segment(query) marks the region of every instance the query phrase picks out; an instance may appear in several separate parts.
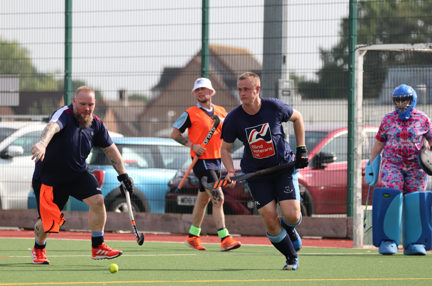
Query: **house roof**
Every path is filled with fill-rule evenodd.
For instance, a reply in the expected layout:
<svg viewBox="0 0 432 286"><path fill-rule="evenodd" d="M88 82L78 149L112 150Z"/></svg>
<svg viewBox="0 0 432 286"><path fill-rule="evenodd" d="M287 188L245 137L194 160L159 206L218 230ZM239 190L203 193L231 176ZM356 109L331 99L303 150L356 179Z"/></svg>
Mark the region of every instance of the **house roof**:
<svg viewBox="0 0 432 286"><path fill-rule="evenodd" d="M126 106L122 101L116 100L104 100L105 105L112 110L115 115L117 119L119 124L124 125L124 127L128 129L128 134L136 136L140 135L139 134L139 124L137 123L137 119L138 115L142 113L146 106L144 102L140 100L131 100L129 98Z"/></svg>
<svg viewBox="0 0 432 286"><path fill-rule="evenodd" d="M150 90L161 90L165 88L169 83L172 79L174 77L178 75L178 74L182 69L183 68L175 67L165 67L163 71L159 81L157 85L156 85Z"/></svg>
<svg viewBox="0 0 432 286"><path fill-rule="evenodd" d="M239 101L236 89L237 79L243 72L251 71L255 72L260 76L262 67L249 51L247 49L241 48L218 45L210 45L209 77L213 85L219 94L223 91L230 93L234 100ZM201 51L199 51L184 68L166 68L164 71L159 82L152 90L163 87L167 90L173 85L178 77L187 75L193 77L192 81L187 83L188 87L192 84L195 79L200 76L200 70L195 68L191 68L192 64L201 64ZM149 102L148 107L142 112L144 113L160 99L164 94L162 92L157 98L153 98L151 102ZM178 88L177 87L176 92L186 92L190 93L191 88ZM219 86L218 90L215 86Z"/></svg>

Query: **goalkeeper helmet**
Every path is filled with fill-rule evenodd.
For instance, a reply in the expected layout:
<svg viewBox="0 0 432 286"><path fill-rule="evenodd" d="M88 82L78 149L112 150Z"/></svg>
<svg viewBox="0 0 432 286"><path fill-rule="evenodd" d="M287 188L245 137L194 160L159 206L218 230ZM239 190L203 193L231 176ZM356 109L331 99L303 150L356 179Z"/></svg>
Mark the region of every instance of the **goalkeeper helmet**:
<svg viewBox="0 0 432 286"><path fill-rule="evenodd" d="M414 89L410 86L403 84L399 86L394 90L392 95L396 110L398 113L400 119L403 120L408 120L410 116L412 111L416 105L417 101L417 95Z"/></svg>

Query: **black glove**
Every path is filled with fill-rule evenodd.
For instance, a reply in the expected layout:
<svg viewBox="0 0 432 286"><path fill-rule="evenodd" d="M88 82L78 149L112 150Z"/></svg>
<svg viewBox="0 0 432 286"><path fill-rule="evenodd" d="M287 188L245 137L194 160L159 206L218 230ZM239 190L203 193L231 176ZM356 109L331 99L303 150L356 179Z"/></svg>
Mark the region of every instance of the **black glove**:
<svg viewBox="0 0 432 286"><path fill-rule="evenodd" d="M129 177L127 173L124 174L120 175L116 178L122 183L120 186L120 190L123 195L124 197L125 195L125 187L131 196L133 193L134 186L133 179Z"/></svg>
<svg viewBox="0 0 432 286"><path fill-rule="evenodd" d="M296 162L295 166L297 169L304 168L308 166L308 159L307 150L305 146L297 146L297 148L295 158L295 162Z"/></svg>

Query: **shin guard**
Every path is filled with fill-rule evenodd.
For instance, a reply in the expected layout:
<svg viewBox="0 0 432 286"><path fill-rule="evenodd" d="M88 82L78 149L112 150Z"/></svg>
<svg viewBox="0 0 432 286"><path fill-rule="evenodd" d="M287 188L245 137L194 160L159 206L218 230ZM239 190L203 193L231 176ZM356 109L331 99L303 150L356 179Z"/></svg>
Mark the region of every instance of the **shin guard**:
<svg viewBox="0 0 432 286"><path fill-rule="evenodd" d="M401 230L403 195L401 191L387 188L374 188L372 208L373 242L374 247L380 247L381 241L394 241L398 245L400 244Z"/></svg>
<svg viewBox="0 0 432 286"><path fill-rule="evenodd" d="M428 191L414 192L405 195L403 209L403 246L406 250L409 244L423 244L426 251L431 249L432 245L431 239L432 239L431 213L432 197L432 192Z"/></svg>

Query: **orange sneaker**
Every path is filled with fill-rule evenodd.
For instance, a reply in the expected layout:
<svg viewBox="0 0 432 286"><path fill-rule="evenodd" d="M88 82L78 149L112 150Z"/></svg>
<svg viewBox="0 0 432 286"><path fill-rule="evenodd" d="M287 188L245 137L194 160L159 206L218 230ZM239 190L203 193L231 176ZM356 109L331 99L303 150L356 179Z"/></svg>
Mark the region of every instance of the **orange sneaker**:
<svg viewBox="0 0 432 286"><path fill-rule="evenodd" d="M50 264L50 263L46 256L46 249L37 249L34 247L31 253L32 259L33 257L34 264Z"/></svg>
<svg viewBox="0 0 432 286"><path fill-rule="evenodd" d="M101 259L112 259L118 257L122 255L122 251L111 248L104 243L103 243L96 248L93 248L92 246L92 259L96 260Z"/></svg>
<svg viewBox="0 0 432 286"><path fill-rule="evenodd" d="M203 245L202 247L201 241L198 236L193 236L195 237L188 237L185 242L186 245L194 249L195 250L206 250L206 249Z"/></svg>
<svg viewBox="0 0 432 286"><path fill-rule="evenodd" d="M227 251L239 248L241 245L241 243L237 241L233 238L231 236L227 236L221 243L221 251Z"/></svg>

